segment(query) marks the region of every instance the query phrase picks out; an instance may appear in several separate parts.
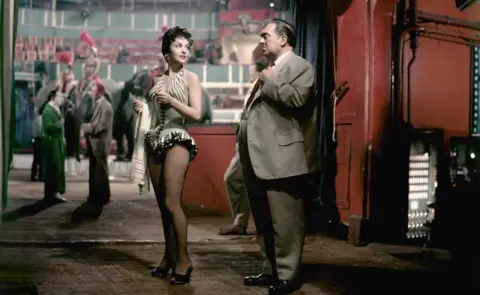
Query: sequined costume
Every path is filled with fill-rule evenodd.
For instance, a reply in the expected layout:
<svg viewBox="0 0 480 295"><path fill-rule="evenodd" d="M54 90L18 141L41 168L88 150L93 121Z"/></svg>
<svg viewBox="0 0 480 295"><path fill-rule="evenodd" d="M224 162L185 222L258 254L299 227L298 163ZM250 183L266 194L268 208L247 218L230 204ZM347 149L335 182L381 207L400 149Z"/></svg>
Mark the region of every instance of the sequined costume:
<svg viewBox="0 0 480 295"><path fill-rule="evenodd" d="M164 83L165 75L161 75L148 93L147 98L148 106L152 115L151 129L146 134L145 139L150 152L152 152L163 159L166 150L172 147L176 144L182 144L190 151L190 160L194 159L198 151L198 148L193 138L188 134L185 119L180 113L170 106L163 105L157 102L155 98L156 93L160 92L164 87ZM189 103L189 96L187 87L184 76L183 68L169 85L166 91L175 99L186 105Z"/></svg>
<svg viewBox="0 0 480 295"><path fill-rule="evenodd" d="M80 90L83 95L82 96L86 94L91 94L92 86L93 88L93 83L97 81L98 77L96 72L99 62L98 58L90 58L85 61L83 70L84 72L84 76L81 82Z"/></svg>
<svg viewBox="0 0 480 295"><path fill-rule="evenodd" d="M83 64L83 76L78 86L78 88L81 94L81 97L83 97L87 94L92 95L91 91L94 85L98 80L97 72L98 72L100 65L100 61L97 56L97 49L93 38L86 31L82 31L79 37L80 41L87 44L89 52L87 57Z"/></svg>
<svg viewBox="0 0 480 295"><path fill-rule="evenodd" d="M57 55L57 62L67 64L68 68L63 71L60 76L57 80L56 86L57 94L61 94L65 96L68 96L72 86L72 82L73 82L75 78L72 70L73 64L73 59L70 53L66 52L62 52Z"/></svg>

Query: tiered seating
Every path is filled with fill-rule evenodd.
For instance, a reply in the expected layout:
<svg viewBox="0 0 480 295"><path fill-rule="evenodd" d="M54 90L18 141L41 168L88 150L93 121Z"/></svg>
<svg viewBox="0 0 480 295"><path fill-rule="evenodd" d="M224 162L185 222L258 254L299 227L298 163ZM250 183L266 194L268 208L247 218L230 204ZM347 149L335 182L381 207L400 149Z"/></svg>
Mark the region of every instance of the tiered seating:
<svg viewBox="0 0 480 295"><path fill-rule="evenodd" d="M55 61L55 53L63 51L71 52L76 56L85 56L86 51L86 47L79 44L78 39L71 38L49 37L40 38L36 36L17 36L16 45L15 58L19 61ZM119 50L124 49L129 53L127 60L128 64L142 65L155 64L158 62L158 56L161 52L161 44L156 40L113 39L103 38L99 38L95 40L98 51L98 56L104 64L115 64ZM199 58L197 62L203 61L203 57L208 55L203 52L209 42L200 40L193 44Z"/></svg>
<svg viewBox="0 0 480 295"><path fill-rule="evenodd" d="M63 39L58 37L52 38L41 38L41 39L36 36L17 36L16 40L15 51L15 59L21 61L27 60L28 61L33 61L40 60L47 61L51 59L56 51L56 47L61 47L63 44Z"/></svg>
<svg viewBox="0 0 480 295"><path fill-rule="evenodd" d="M108 63L115 63L119 50L122 48L128 51L129 55L128 60L127 58L129 64L154 64L158 63L158 56L161 52L161 43L155 40L143 40L121 39L100 39L95 41L98 45L99 58Z"/></svg>

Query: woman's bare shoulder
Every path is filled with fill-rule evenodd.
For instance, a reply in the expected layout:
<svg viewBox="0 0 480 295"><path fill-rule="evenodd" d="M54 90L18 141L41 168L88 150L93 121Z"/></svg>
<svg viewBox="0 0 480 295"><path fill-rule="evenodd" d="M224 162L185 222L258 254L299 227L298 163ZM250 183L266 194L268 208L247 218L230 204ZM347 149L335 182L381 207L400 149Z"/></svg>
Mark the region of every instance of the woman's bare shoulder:
<svg viewBox="0 0 480 295"><path fill-rule="evenodd" d="M199 82L199 78L197 74L186 69L185 70L185 77L186 81L188 84L195 83Z"/></svg>

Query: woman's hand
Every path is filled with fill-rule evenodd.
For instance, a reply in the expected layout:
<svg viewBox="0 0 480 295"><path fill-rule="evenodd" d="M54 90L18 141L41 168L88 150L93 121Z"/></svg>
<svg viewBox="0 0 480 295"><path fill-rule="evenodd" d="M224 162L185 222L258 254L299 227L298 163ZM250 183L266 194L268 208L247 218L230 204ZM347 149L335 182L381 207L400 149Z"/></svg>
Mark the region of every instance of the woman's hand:
<svg viewBox="0 0 480 295"><path fill-rule="evenodd" d="M173 98L166 92L163 90L156 94L156 98L158 102L159 103L165 105L169 105L171 102Z"/></svg>
<svg viewBox="0 0 480 295"><path fill-rule="evenodd" d="M142 112L143 108L143 104L140 100L134 99L133 100L133 106L134 110L137 114Z"/></svg>

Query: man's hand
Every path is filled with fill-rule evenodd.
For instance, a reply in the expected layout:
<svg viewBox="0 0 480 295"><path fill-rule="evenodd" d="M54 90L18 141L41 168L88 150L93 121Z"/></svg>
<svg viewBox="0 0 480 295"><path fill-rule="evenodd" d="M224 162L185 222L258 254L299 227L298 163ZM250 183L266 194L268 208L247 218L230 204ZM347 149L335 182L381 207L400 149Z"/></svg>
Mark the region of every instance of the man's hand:
<svg viewBox="0 0 480 295"><path fill-rule="evenodd" d="M90 130L91 126L90 123L83 123L81 126L81 131L83 131L84 136L88 136L89 132L90 134Z"/></svg>
<svg viewBox="0 0 480 295"><path fill-rule="evenodd" d="M267 67L267 68L260 72L259 75L259 80L263 81L264 82L272 76L273 72L272 67Z"/></svg>
<svg viewBox="0 0 480 295"><path fill-rule="evenodd" d="M61 118L60 122L63 126L65 121L64 118Z"/></svg>

